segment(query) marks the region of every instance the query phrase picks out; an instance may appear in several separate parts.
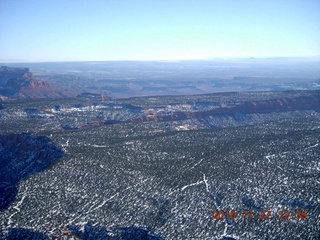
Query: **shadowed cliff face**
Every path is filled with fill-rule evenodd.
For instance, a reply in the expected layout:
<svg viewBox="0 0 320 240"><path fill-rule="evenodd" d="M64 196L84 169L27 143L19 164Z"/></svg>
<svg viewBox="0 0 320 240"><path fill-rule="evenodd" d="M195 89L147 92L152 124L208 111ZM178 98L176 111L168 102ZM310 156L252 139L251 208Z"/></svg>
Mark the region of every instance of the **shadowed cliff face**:
<svg viewBox="0 0 320 240"><path fill-rule="evenodd" d="M39 240L49 240L49 237L46 235L42 233L32 229L18 228L10 228L9 231L7 238L9 240L23 239L28 240L36 239Z"/></svg>
<svg viewBox="0 0 320 240"><path fill-rule="evenodd" d="M54 163L63 156L63 151L58 148L48 137L42 136L33 136L29 134L12 134L8 135L0 135L0 210L6 209L14 199L17 192L17 185L21 180L30 175L43 170Z"/></svg>

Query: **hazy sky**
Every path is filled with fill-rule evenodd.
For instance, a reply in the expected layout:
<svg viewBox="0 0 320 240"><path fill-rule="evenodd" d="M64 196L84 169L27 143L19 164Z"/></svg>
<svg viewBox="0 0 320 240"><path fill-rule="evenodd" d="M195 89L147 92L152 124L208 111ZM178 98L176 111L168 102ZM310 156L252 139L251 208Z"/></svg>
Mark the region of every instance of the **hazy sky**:
<svg viewBox="0 0 320 240"><path fill-rule="evenodd" d="M185 0L181 1L175 0L126 0L6 0L0 0L0 60L37 61L63 61L134 60L161 60L194 59L216 57L257 57L280 56L320 56L320 0Z"/></svg>

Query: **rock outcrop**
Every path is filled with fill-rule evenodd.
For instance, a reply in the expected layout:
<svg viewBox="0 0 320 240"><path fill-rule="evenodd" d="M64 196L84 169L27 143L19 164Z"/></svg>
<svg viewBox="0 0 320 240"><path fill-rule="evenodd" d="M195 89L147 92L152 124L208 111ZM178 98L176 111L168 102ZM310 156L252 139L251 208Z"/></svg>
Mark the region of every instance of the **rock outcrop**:
<svg viewBox="0 0 320 240"><path fill-rule="evenodd" d="M86 92L81 94L80 94L76 97L81 98L87 99L94 100L92 99L97 100L105 101L107 100L111 100L111 98L106 96L102 94L92 93Z"/></svg>
<svg viewBox="0 0 320 240"><path fill-rule="evenodd" d="M17 98L58 98L65 97L65 95L62 91L58 91L47 82L42 80L36 79L33 77L33 73L27 68L17 68L1 67L0 74L0 78L2 83L6 82L0 90L0 94L6 97Z"/></svg>
<svg viewBox="0 0 320 240"><path fill-rule="evenodd" d="M15 78L17 79L10 79L2 90L2 93L11 97L18 98L60 98L64 96L64 94L55 90L49 83L42 80L32 79L19 79Z"/></svg>

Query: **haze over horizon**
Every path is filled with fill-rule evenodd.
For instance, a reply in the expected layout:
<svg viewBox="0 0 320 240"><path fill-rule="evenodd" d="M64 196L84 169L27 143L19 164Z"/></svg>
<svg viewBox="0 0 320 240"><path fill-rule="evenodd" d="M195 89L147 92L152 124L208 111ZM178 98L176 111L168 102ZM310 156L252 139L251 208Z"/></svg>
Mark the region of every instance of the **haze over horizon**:
<svg viewBox="0 0 320 240"><path fill-rule="evenodd" d="M191 1L105 1L95 0L91 1L79 0L70 1L36 0L25 1L13 0L1 0L0 5L0 43L2 47L0 61L19 62L81 61L156 60L191 60L196 59L257 57L255 58L274 57L320 57L320 1L312 0L254 1L250 0L236 1L211 1L207 0Z"/></svg>

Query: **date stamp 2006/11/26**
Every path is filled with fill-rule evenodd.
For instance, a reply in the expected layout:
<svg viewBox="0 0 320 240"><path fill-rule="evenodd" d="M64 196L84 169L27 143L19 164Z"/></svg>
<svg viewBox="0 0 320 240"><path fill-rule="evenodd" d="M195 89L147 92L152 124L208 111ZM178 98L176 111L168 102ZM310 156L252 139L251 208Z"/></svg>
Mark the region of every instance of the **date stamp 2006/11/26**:
<svg viewBox="0 0 320 240"><path fill-rule="evenodd" d="M233 209L231 210L219 210L217 209L212 211L212 219L216 220L231 219L249 219L247 220L254 219L267 220L276 217L280 219L287 220L292 219L301 220L305 220L308 218L307 211L303 209L296 210L294 211L284 210L280 210L276 212L274 212L271 210L261 210L257 212L255 212L252 210L244 210L240 212Z"/></svg>

